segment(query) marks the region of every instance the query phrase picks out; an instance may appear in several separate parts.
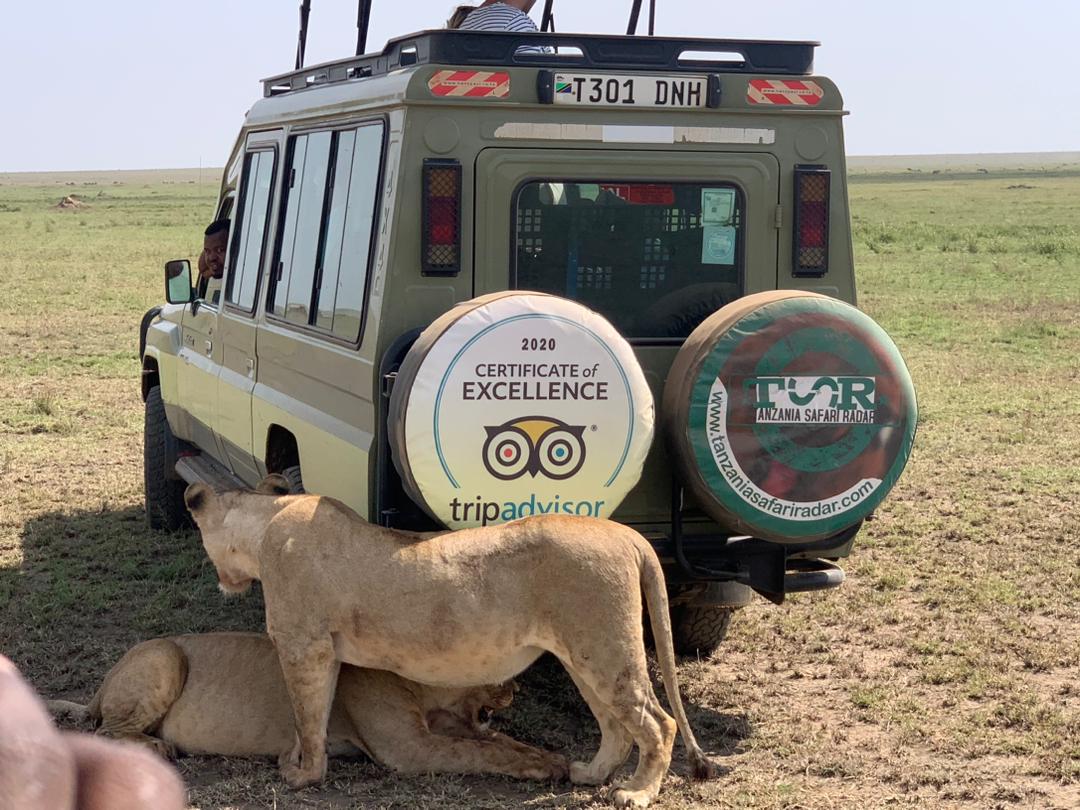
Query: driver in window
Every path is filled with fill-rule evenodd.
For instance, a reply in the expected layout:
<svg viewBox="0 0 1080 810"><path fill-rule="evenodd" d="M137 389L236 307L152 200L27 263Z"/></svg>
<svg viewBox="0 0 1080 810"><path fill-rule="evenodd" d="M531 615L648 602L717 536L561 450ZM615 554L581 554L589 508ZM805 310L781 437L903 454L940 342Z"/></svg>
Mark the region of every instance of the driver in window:
<svg viewBox="0 0 1080 810"><path fill-rule="evenodd" d="M220 294L220 280L223 275L226 251L230 226L230 219L220 219L211 223L204 232L204 246L198 260L198 276L196 284L196 298L206 300L209 291L213 296L213 304Z"/></svg>

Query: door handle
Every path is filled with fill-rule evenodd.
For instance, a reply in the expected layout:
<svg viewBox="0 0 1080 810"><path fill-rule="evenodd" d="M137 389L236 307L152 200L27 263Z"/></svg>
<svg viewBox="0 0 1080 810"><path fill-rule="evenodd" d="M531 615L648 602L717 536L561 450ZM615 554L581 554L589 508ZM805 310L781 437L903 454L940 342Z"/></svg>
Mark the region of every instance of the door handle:
<svg viewBox="0 0 1080 810"><path fill-rule="evenodd" d="M211 340L205 340L204 344L205 352L208 355L212 354L213 344Z"/></svg>
<svg viewBox="0 0 1080 810"><path fill-rule="evenodd" d="M248 375L250 376L254 374L255 367L255 363L254 359L250 357L246 359L246 366Z"/></svg>

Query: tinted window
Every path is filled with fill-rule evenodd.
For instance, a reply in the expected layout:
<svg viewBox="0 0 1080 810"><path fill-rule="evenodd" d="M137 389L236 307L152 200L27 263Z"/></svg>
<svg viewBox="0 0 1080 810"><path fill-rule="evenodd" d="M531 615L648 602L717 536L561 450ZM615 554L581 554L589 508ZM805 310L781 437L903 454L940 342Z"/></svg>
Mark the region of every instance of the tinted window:
<svg viewBox="0 0 1080 810"><path fill-rule="evenodd" d="M295 323L314 326L353 342L358 339L362 318L381 159L382 124L346 130L298 136L292 140L289 176L293 179L288 193L279 252L279 274L271 311Z"/></svg>
<svg viewBox="0 0 1080 810"><path fill-rule="evenodd" d="M275 154L270 151L260 151L246 156L238 214L240 227L236 230L232 254L232 266L227 285L226 300L246 310L253 308L264 248L268 209L274 172Z"/></svg>
<svg viewBox="0 0 1080 810"><path fill-rule="evenodd" d="M705 317L740 295L742 220L741 198L736 188L728 185L631 183L613 181L594 183L535 182L522 187L516 200L516 288L550 292L580 301L607 317L624 336L639 338L685 338Z"/></svg>

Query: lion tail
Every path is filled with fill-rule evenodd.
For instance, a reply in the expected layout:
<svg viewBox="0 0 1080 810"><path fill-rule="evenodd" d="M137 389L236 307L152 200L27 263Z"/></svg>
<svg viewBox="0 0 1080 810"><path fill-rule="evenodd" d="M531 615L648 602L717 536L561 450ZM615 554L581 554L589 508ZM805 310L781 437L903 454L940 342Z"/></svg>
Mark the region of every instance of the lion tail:
<svg viewBox="0 0 1080 810"><path fill-rule="evenodd" d="M706 756L696 741L685 713L679 689L670 615L665 581L659 560L649 543L642 538L638 544L642 559L641 572L641 583L647 605L654 641L655 649L666 693L684 743L694 779L708 779L714 777L717 772L716 766Z"/></svg>

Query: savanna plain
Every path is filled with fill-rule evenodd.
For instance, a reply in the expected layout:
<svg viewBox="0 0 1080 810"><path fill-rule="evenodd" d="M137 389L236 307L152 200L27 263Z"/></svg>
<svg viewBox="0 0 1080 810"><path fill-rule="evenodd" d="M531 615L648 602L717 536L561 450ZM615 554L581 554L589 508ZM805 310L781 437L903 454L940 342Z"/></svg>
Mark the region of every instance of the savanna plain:
<svg viewBox="0 0 1080 810"><path fill-rule="evenodd" d="M780 607L759 600L736 614L727 640L712 659L683 662L679 675L699 741L726 770L714 783L687 779L679 743L659 808L1080 808L1080 169L976 169L858 172L850 188L860 304L890 332L905 355L916 383L921 411L915 454L899 485L862 532L845 566L849 580L838 591L794 596ZM195 533L161 534L147 530L142 515L142 422L137 345L138 318L163 294L163 260L196 256L217 188L209 174L172 172L0 177L0 646L42 695L87 701L111 663L135 642L162 634L262 627L261 594L225 601ZM287 792L270 762L188 758L178 762L195 808L598 808L608 806L604 792L477 777L400 778L364 761L332 761L324 788ZM495 721L499 730L576 757L589 756L599 742L596 726L561 668L542 661L524 676L516 704ZM69 194L74 207L56 207Z"/></svg>

